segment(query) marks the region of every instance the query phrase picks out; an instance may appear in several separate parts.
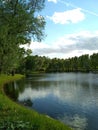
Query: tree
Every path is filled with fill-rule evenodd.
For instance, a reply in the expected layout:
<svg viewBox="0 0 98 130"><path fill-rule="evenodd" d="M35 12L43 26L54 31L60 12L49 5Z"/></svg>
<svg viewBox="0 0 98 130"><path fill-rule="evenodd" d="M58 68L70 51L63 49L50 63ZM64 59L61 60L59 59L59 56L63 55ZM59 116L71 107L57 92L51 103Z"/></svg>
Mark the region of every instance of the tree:
<svg viewBox="0 0 98 130"><path fill-rule="evenodd" d="M79 70L85 72L87 71L88 73L90 69L90 60L89 55L85 54L87 55L83 55L79 57L78 62Z"/></svg>
<svg viewBox="0 0 98 130"><path fill-rule="evenodd" d="M15 65L16 64L18 63L20 58L19 57L21 52L23 54L21 50L20 45L30 43L30 42L33 37L33 40L41 41L44 37L44 33L45 21L43 17L42 16L38 16L37 14L44 6L44 4L45 0L0 0L0 72L9 71L9 69L13 69Z"/></svg>
<svg viewBox="0 0 98 130"><path fill-rule="evenodd" d="M98 53L94 53L94 54L90 56L90 60L91 68L92 71L98 71Z"/></svg>

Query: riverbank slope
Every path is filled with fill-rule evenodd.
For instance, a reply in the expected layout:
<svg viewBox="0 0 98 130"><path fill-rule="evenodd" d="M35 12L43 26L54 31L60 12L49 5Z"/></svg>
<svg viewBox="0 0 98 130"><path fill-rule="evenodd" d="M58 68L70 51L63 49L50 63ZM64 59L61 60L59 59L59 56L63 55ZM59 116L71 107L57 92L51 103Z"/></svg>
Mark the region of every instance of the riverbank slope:
<svg viewBox="0 0 98 130"><path fill-rule="evenodd" d="M5 130L9 128L11 130L25 130L23 129L28 130L72 130L72 129L58 121L51 118L45 115L40 114L33 110L28 109L23 106L20 105L16 103L7 97L5 93L4 92L3 88L4 84L5 84L9 82L13 82L12 81L21 79L24 76L16 74L18 75L13 76L1 75L0 76L0 129L3 130L3 129Z"/></svg>

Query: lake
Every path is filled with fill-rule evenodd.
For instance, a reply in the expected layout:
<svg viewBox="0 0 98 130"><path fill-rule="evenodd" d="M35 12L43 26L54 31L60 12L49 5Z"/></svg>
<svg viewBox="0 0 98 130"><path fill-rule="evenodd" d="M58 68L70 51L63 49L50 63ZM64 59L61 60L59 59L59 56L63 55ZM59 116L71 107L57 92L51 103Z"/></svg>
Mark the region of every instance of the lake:
<svg viewBox="0 0 98 130"><path fill-rule="evenodd" d="M76 130L98 130L98 74L88 73L53 73L49 74L36 74L31 77L26 78L6 85L6 89L5 90L8 96L12 98L14 100L18 102L22 103L27 107L34 109L40 113L45 114L62 122L72 127Z"/></svg>

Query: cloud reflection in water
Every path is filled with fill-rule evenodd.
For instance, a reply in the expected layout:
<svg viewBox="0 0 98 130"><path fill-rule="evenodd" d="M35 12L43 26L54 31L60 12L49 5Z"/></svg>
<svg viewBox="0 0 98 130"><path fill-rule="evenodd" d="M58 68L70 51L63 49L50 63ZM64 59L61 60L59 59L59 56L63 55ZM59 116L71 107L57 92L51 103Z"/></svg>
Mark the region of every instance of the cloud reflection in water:
<svg viewBox="0 0 98 130"><path fill-rule="evenodd" d="M58 119L62 122L69 125L70 126L75 130L85 130L85 129L87 125L87 119L84 117L80 117L80 116L76 114L77 115L75 115L72 117L65 115L61 118L59 117Z"/></svg>

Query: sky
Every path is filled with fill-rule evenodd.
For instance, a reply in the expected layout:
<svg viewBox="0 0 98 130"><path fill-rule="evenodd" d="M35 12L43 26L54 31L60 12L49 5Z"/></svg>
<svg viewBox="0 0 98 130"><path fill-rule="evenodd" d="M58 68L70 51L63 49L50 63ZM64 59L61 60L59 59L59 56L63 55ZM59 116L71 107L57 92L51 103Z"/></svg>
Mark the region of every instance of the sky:
<svg viewBox="0 0 98 130"><path fill-rule="evenodd" d="M80 56L86 54L90 54L97 53L98 51L98 0L46 0L44 9L40 12L40 15L44 16L46 22L45 31L46 36L44 40L39 43L32 40L31 45L28 47L33 51L33 55L45 56L51 58L65 58L63 59L70 58L76 56Z"/></svg>

